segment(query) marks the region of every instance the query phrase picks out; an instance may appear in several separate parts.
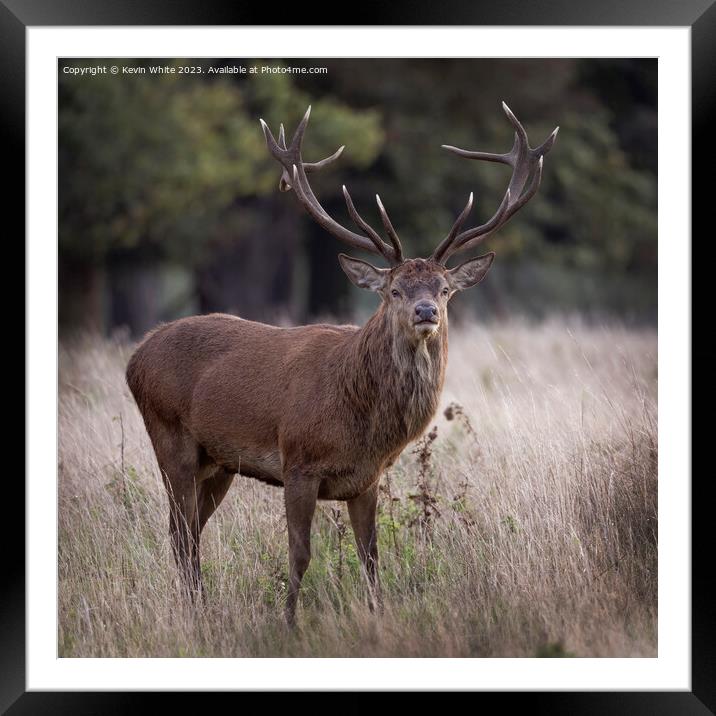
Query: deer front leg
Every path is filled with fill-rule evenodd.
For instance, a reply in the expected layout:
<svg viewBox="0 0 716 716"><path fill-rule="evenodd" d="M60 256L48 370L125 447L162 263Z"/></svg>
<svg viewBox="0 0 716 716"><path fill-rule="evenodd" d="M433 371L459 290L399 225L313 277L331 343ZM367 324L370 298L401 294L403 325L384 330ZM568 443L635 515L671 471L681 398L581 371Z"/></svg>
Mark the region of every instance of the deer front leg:
<svg viewBox="0 0 716 716"><path fill-rule="evenodd" d="M285 614L288 625L292 627L295 622L295 611L302 578L309 564L311 555L310 536L312 520L316 505L320 479L303 473L299 470L292 470L285 478L284 492L289 541L289 587L285 610Z"/></svg>
<svg viewBox="0 0 716 716"><path fill-rule="evenodd" d="M372 612L377 607L382 610L382 599L379 579L378 564L377 530L375 521L379 481L377 479L367 491L355 498L347 501L348 508L352 526L356 540L358 552L368 580L369 588L369 606Z"/></svg>

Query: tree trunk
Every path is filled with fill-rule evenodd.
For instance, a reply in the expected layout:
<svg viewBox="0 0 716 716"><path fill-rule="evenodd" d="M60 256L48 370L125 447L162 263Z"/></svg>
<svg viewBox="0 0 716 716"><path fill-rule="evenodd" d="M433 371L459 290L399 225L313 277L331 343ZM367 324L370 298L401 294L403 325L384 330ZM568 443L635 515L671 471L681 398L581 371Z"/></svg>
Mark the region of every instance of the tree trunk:
<svg viewBox="0 0 716 716"><path fill-rule="evenodd" d="M158 266L154 260L147 260L132 251L114 257L110 264L110 292L111 298L110 329L127 329L133 338L139 338L161 321L160 308L160 292Z"/></svg>
<svg viewBox="0 0 716 716"><path fill-rule="evenodd" d="M60 333L64 335L77 331L105 332L106 324L106 277L104 267L98 264L60 256L58 268L58 320Z"/></svg>
<svg viewBox="0 0 716 716"><path fill-rule="evenodd" d="M271 322L283 318L297 321L299 310L292 304L294 267L300 247L300 231L295 220L291 221L273 197L244 201L238 210L243 214L239 236L234 233L215 247L208 261L196 270L196 283L201 313L218 312L229 312L244 318Z"/></svg>

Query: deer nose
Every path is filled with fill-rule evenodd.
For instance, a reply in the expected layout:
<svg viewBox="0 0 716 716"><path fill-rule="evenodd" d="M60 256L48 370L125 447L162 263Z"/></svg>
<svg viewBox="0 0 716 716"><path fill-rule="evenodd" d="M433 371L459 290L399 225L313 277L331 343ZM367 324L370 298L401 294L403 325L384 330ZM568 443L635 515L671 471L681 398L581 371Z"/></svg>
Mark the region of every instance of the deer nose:
<svg viewBox="0 0 716 716"><path fill-rule="evenodd" d="M422 301L415 306L415 312L419 321L433 321L436 319L438 312L437 306L433 302Z"/></svg>

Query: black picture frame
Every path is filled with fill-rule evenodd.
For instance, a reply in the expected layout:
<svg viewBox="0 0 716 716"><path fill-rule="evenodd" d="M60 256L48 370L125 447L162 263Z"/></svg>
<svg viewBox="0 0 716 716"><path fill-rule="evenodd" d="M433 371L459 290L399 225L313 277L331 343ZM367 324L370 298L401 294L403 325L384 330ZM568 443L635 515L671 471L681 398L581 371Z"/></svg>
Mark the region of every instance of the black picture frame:
<svg viewBox="0 0 716 716"><path fill-rule="evenodd" d="M502 0L498 2L417 1L394 1L384 6L371 3L356 4L351 11L352 24L429 25L682 26L691 28L692 111L692 163L692 225L708 211L707 193L712 189L706 169L714 167L713 127L716 98L716 4L715 0L625 0L621 4L589 2L585 0ZM0 0L0 90L4 132L3 153L8 181L4 190L4 206L14 214L17 228L12 236L25 235L25 70L26 28L36 26L186 25L271 25L277 8L255 3L222 3L209 0L159 0L140 2L125 0ZM714 601L708 554L711 501L707 499L709 470L692 482L692 631L691 692L511 692L498 694L501 706L540 712L580 714L697 714L716 713L716 640L714 636ZM168 693L138 695L131 692L25 692L25 563L23 550L7 548L12 539L6 527L2 587L0 591L0 712L9 714L64 713L80 714L121 713L138 708L139 701L166 709ZM341 19L333 9L321 9L321 19L309 18L304 4L278 10L282 25L341 25ZM25 505L24 485L7 470L3 493L5 505ZM191 708L198 694L181 694L183 706ZM475 705L496 694L475 693ZM24 522L24 510L14 509L17 518ZM6 225L5 237L8 242L11 234ZM11 535L22 534L15 525ZM357 709L362 698L350 704ZM692 478L672 475L670 479ZM704 238L712 241L711 230Z"/></svg>

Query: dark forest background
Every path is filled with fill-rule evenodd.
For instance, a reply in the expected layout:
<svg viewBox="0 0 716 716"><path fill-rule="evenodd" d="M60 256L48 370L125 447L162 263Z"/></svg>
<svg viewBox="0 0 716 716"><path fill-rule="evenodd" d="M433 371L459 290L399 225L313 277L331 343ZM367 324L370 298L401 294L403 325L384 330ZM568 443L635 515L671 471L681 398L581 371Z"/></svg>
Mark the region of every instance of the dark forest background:
<svg viewBox="0 0 716 716"><path fill-rule="evenodd" d="M258 118L263 117L275 132L283 121L290 135L309 103L314 107L304 145L304 161L316 161L346 144L342 159L310 179L326 210L351 229L340 186L346 183L359 211L373 226L381 227L373 196L379 192L409 256L427 255L446 234L471 191L475 192L474 224L492 216L510 179L507 166L460 159L439 148L442 143L493 152L509 151L513 132L500 107L504 99L526 127L532 146L541 143L555 126L561 126L557 143L545 160L544 178L538 195L483 246L498 253L488 281L455 300L454 315L485 318L577 312L588 317L615 317L628 322L655 322L657 305L657 60L644 59L490 59L150 60L59 61L59 317L61 334L87 328L107 333L122 329L137 337L159 322L194 313L226 311L257 320L302 323L329 316L344 318L373 308L375 298L350 286L335 258L346 247L310 221L291 193L278 192L279 168L266 149ZM100 64L201 66L202 74L76 76L62 69ZM209 67L239 66L328 67L326 74L208 74Z"/></svg>

